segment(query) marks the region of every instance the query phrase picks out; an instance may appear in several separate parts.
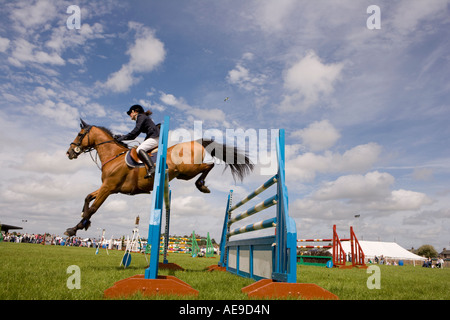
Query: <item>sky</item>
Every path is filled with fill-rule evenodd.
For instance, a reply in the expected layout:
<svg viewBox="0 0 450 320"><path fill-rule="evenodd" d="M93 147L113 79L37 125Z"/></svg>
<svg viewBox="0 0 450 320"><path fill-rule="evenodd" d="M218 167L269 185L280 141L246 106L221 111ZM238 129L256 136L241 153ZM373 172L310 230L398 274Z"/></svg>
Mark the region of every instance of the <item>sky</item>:
<svg viewBox="0 0 450 320"><path fill-rule="evenodd" d="M125 113L135 103L153 111L152 118L157 124L170 115L171 138L179 131L192 133L199 124L204 133L225 134L227 130L264 133L276 129L286 129L286 182L289 194L289 215L295 219L299 238L331 238L334 223L341 238L349 235L349 226L354 226L358 239L395 242L408 249L430 243L439 251L450 246L450 127L448 123L450 116L450 0L368 1L233 0L211 1L1 1L0 26L0 219L1 223L22 226L24 232L61 234L78 222L85 196L101 186L101 173L88 153L70 161L65 153L79 131L80 117L89 124L107 127L117 134L127 134L135 125ZM234 199L242 198L269 178L262 151L270 151L263 134L249 149L257 151L255 171L242 182L236 180L218 164L205 180L212 193L203 195L194 187L194 181L172 180L171 234L188 235L193 232L219 240L229 190L234 189ZM131 235L136 215L141 216L140 235L146 238L151 201L149 194L132 196L117 194L109 197L93 217L90 230L77 232L80 237L98 237L105 228L107 237ZM142 134L132 145L144 141ZM259 195L260 201L273 195Z"/></svg>

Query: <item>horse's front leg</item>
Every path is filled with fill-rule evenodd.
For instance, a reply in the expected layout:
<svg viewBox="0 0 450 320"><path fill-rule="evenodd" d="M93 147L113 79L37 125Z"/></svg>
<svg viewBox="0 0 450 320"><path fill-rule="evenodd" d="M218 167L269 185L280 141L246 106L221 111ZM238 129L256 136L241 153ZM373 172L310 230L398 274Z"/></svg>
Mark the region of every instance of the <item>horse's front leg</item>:
<svg viewBox="0 0 450 320"><path fill-rule="evenodd" d="M85 204L83 208L83 212L82 215L83 219L74 227L66 230L65 234L69 236L74 236L78 230L83 229L87 230L91 224L90 220L91 216L95 213L107 198L112 192L112 190L106 187L102 186L101 188L88 195L85 200ZM93 199L94 201L90 207L89 205Z"/></svg>
<svg viewBox="0 0 450 320"><path fill-rule="evenodd" d="M84 205L81 214L82 218L88 218L89 216L89 211L90 207L89 206L91 201L93 201L97 196L100 190L101 189L99 189L95 191L86 196Z"/></svg>
<svg viewBox="0 0 450 320"><path fill-rule="evenodd" d="M93 214L97 213L96 212L103 203L111 193L113 193L111 189L107 187L103 186L101 188L89 195L88 196L85 201L85 205L83 213L83 218L89 220ZM90 207L89 204L91 200L95 200L94 201ZM86 200L91 199L88 201ZM86 204L87 201L87 206Z"/></svg>

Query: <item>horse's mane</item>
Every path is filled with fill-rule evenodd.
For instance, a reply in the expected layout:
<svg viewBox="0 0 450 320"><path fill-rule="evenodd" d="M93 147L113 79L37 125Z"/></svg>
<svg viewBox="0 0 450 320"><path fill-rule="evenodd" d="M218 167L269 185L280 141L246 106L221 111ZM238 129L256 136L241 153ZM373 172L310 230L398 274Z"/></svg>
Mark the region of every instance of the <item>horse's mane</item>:
<svg viewBox="0 0 450 320"><path fill-rule="evenodd" d="M103 131L112 137L116 143L124 147L129 148L129 146L127 144L117 140L117 139L114 138L114 135L110 129L100 126L94 126Z"/></svg>

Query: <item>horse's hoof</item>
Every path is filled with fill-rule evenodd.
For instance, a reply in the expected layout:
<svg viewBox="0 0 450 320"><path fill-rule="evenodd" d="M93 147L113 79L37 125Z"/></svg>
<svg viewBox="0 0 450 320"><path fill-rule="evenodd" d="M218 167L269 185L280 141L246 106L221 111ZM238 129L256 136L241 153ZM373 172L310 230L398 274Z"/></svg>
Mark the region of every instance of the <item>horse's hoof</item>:
<svg viewBox="0 0 450 320"><path fill-rule="evenodd" d="M76 234L76 232L75 228L69 228L64 232L64 236L65 235L69 237L75 236Z"/></svg>
<svg viewBox="0 0 450 320"><path fill-rule="evenodd" d="M202 186L202 187L198 189L203 193L210 193L209 187L208 189L206 186Z"/></svg>

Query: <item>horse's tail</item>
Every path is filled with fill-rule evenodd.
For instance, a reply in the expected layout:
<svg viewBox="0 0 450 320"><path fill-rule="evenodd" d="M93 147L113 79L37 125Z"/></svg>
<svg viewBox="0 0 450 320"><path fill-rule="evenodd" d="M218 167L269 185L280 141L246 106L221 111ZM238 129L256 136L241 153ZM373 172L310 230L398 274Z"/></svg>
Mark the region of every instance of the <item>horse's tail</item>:
<svg viewBox="0 0 450 320"><path fill-rule="evenodd" d="M232 146L232 147L224 145L215 141L211 139L204 139L200 141L202 145L208 153L212 156L222 161L226 164L225 170L229 166L234 179L238 178L240 181L254 169L254 165L251 161L246 153L241 151L236 147Z"/></svg>

